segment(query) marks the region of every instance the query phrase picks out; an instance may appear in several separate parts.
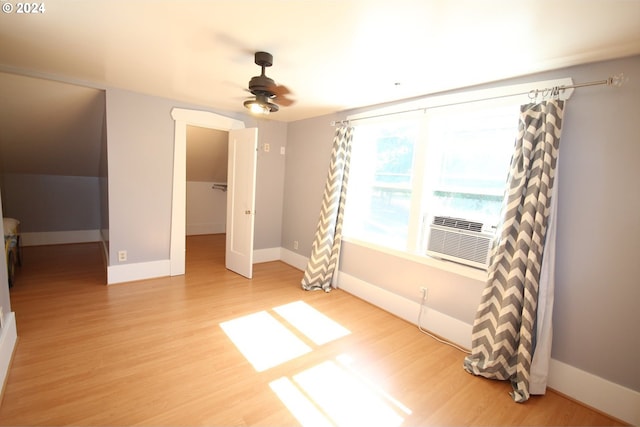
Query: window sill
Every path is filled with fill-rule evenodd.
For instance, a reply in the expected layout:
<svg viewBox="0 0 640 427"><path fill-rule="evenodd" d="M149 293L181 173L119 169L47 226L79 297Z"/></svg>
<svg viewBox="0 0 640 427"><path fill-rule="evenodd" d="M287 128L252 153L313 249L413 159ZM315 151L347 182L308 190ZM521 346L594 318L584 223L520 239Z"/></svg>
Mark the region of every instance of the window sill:
<svg viewBox="0 0 640 427"><path fill-rule="evenodd" d="M462 276L480 281L484 283L487 279L487 273L486 271L456 263L451 261L443 260L416 253L411 253L378 245L352 238L343 237L343 241L397 257L425 265Z"/></svg>

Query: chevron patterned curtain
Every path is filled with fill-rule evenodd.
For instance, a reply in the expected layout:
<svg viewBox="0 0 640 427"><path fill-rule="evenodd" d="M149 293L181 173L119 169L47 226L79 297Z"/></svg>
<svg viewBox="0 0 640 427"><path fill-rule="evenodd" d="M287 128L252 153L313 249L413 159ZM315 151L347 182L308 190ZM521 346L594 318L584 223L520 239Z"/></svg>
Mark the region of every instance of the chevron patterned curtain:
<svg viewBox="0 0 640 427"><path fill-rule="evenodd" d="M301 284L304 290L317 290L321 289L329 293L331 289L333 276L337 267L341 242L343 218L349 172L353 128L349 126L342 126L336 129L331 156L329 171L324 191L319 221L312 247L312 251Z"/></svg>
<svg viewBox="0 0 640 427"><path fill-rule="evenodd" d="M502 221L494 247L486 286L483 292L472 330L472 353L464 360L464 368L471 373L493 379L510 380L513 387L512 397L517 402L527 401L530 394L529 385L532 359L536 345L536 320L541 271L555 172L558 156L564 101L551 100L536 104L523 105L521 109L518 135L508 180L508 189L502 211Z"/></svg>

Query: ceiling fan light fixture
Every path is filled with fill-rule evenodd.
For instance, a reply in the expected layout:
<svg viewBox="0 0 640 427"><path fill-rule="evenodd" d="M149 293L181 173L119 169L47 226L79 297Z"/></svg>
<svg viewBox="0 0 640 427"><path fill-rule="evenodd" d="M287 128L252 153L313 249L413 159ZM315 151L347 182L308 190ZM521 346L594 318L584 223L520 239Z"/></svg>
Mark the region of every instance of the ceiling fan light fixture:
<svg viewBox="0 0 640 427"><path fill-rule="evenodd" d="M277 112L280 108L275 104L270 102L266 96L258 94L255 99L248 100L244 102L244 106L249 109L251 113L256 114L261 114L265 115L273 112Z"/></svg>

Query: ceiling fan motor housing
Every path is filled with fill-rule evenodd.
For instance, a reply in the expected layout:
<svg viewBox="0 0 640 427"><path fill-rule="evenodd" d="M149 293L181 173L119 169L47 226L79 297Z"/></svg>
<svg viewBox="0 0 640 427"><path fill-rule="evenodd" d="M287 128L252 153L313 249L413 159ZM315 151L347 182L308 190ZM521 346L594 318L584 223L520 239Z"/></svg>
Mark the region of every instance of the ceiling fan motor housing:
<svg viewBox="0 0 640 427"><path fill-rule="evenodd" d="M262 75L258 76L252 77L249 83L249 89L251 93L255 95L262 94L272 97L276 95L269 89L275 86L274 80L266 76Z"/></svg>
<svg viewBox="0 0 640 427"><path fill-rule="evenodd" d="M270 54L266 52L256 52L254 56L254 60L257 65L263 67L269 67L273 65L273 56Z"/></svg>
<svg viewBox="0 0 640 427"><path fill-rule="evenodd" d="M275 96L275 93L271 90L275 85L275 81L265 75L265 67L269 67L273 65L273 56L266 52L255 52L255 63L262 68L261 75L252 77L249 83L249 91L255 95L261 94L271 98Z"/></svg>

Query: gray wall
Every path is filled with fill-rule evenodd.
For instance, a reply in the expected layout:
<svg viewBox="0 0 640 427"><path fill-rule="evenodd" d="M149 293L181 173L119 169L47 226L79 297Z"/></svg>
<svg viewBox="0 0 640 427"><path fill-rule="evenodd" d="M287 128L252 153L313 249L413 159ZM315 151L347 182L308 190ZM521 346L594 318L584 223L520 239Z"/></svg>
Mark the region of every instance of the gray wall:
<svg viewBox="0 0 640 427"><path fill-rule="evenodd" d="M629 76L629 82L620 89L600 87L578 89L567 106L561 143L559 202L556 308L554 314L554 358L640 392L640 370L637 365L637 357L640 352L640 336L637 304L640 300L640 221L640 169L637 163L640 158L640 135L637 128L640 115L640 55L631 59L608 62L570 69L568 73L578 82L596 80L620 72Z"/></svg>
<svg viewBox="0 0 640 427"><path fill-rule="evenodd" d="M106 102L108 153L109 231L109 265L117 265L117 251L126 250L128 254L128 264L169 259L170 243L173 157L173 121L170 115L172 103L167 100L116 89L106 89Z"/></svg>
<svg viewBox="0 0 640 427"><path fill-rule="evenodd" d="M282 231L281 220L283 212L283 191L285 175L285 160L287 156L280 153L280 147L286 147L287 135L287 123L270 120L249 121L245 122L248 127L258 126L258 142L259 146L257 159L256 194L256 205L254 249L262 249L277 248L281 247ZM264 148L269 143L270 149L267 153Z"/></svg>
<svg viewBox="0 0 640 427"><path fill-rule="evenodd" d="M106 89L108 150L109 231L110 265L117 265L117 251L128 250L128 263L140 263L169 259L170 243L174 131L174 122L170 114L173 107L212 111L205 108L165 99L117 89ZM244 121L247 127L259 126L259 145L268 140L273 148L269 153L261 152L258 157L257 174L256 219L254 243L254 249L279 247L284 175L284 156L279 155L279 147L286 145L286 124L273 121L256 122L253 118L227 112L218 112L223 115Z"/></svg>
<svg viewBox="0 0 640 427"><path fill-rule="evenodd" d="M107 252L109 247L108 243L109 239L109 216L108 183L108 165L107 142L106 110L103 121L101 142L99 175L100 197L100 204L101 236L105 244Z"/></svg>
<svg viewBox="0 0 640 427"><path fill-rule="evenodd" d="M54 175L4 174L3 203L5 207L5 216L20 220L21 232L42 232L88 230L99 230L101 226L100 209L100 181L98 177L59 176Z"/></svg>
<svg viewBox="0 0 640 427"><path fill-rule="evenodd" d="M334 115L330 115L289 123L288 128L282 223L282 247L305 256L310 255L315 229L318 223L322 197L330 160L331 147L335 129L328 123L336 119ZM294 249L294 240L299 242L298 250Z"/></svg>
<svg viewBox="0 0 640 427"><path fill-rule="evenodd" d="M640 392L640 378L636 360L640 350L637 309L640 298L640 263L635 259L640 253L640 192L636 187L640 180L640 169L636 164L640 156L640 137L637 130L640 116L640 57L636 57L575 67L480 86L476 89L572 76L575 82L597 81L623 71L630 79L624 87L618 89L599 86L578 89L567 104L561 142L558 233L554 319L554 337L552 358L629 388ZM284 247L308 258L318 217L333 132L329 122L333 115L289 123L282 237ZM342 250L341 271L418 302L417 285L426 284L429 288L429 305L439 311L471 325L484 283L347 243ZM293 239L300 242L298 251L293 249ZM349 112L343 112L338 118L344 118Z"/></svg>

